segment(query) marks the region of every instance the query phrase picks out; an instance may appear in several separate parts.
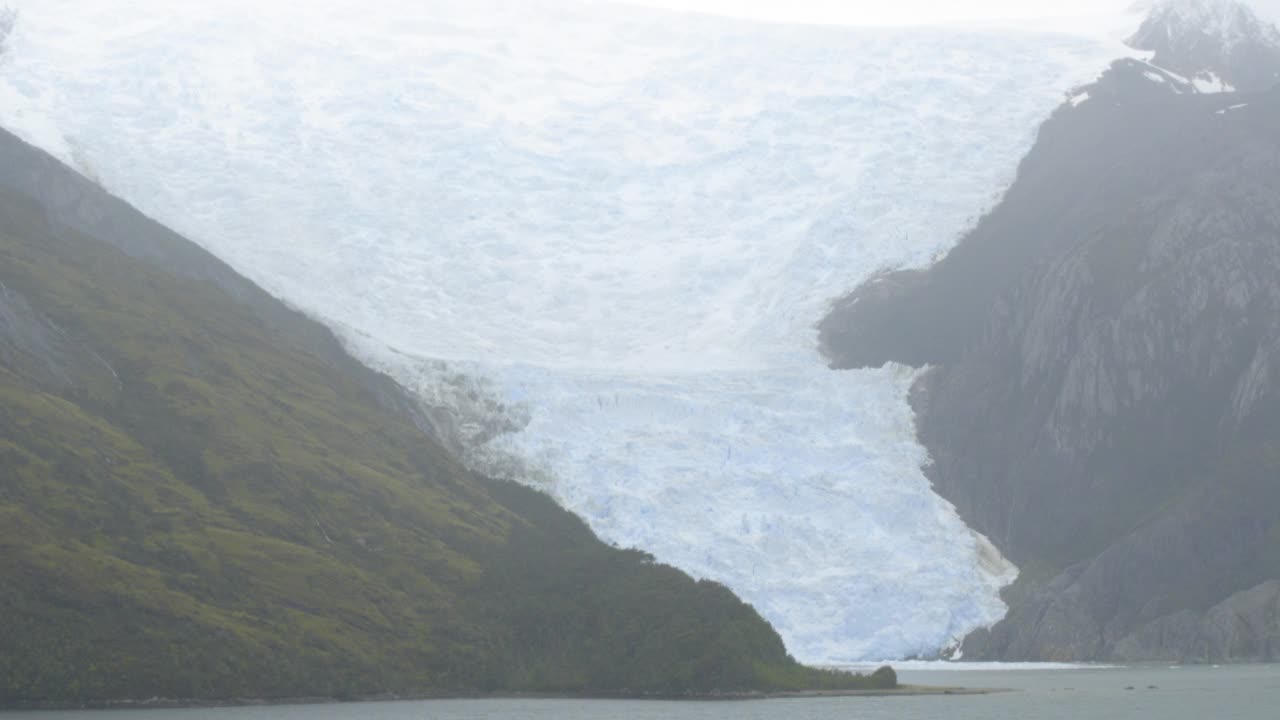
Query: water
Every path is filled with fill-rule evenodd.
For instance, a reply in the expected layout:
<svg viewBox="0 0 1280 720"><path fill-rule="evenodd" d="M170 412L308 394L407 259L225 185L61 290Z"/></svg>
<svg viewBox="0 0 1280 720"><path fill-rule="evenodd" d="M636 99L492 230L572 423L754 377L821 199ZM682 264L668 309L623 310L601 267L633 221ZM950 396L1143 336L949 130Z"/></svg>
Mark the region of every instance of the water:
<svg viewBox="0 0 1280 720"><path fill-rule="evenodd" d="M960 671L909 670L899 673L903 683L1009 689L1013 691L979 696L868 697L797 699L740 702L687 702L576 700L455 700L183 710L112 711L108 719L99 711L6 714L5 720L290 720L483 720L494 718L517 720L773 720L816 720L834 718L845 720L928 720L1079 719L1083 718L1187 720L1274 719L1280 712L1280 665L1220 667L1152 667Z"/></svg>

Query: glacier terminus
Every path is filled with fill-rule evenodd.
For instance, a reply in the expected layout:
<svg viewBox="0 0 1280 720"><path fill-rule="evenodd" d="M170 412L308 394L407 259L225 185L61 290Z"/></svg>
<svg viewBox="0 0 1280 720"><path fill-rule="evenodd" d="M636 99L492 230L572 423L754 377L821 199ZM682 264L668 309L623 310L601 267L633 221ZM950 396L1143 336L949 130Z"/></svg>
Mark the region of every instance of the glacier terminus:
<svg viewBox="0 0 1280 720"><path fill-rule="evenodd" d="M831 301L881 269L924 265L952 246L1011 181L1039 123L1117 54L1104 40L1046 33L788 26L565 0L534 2L212 2L8 0L14 21L0 56L0 122L212 251L273 293L331 325L363 360L395 377L433 408L440 430L475 470L535 484L587 520L601 538L730 586L776 625L795 657L816 664L929 655L1005 614L999 591L1017 571L930 489L906 394L915 370L831 371L817 350L815 326Z"/></svg>

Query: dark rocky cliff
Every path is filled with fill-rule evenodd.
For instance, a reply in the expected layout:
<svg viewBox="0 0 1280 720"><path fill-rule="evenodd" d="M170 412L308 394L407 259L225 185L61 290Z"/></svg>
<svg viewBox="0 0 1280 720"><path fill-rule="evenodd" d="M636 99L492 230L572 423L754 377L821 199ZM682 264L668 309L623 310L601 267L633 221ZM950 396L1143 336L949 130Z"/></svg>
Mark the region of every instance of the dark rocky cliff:
<svg viewBox="0 0 1280 720"><path fill-rule="evenodd" d="M1151 64L1122 60L1047 121L1005 199L947 257L928 270L889 273L842 300L820 326L825 349L837 367L875 366L888 361L934 366L912 392L922 438L935 462L929 471L937 489L1024 571L1008 595L1012 612L1001 625L968 638L965 657L1037 660L1166 659L1175 660L1276 659L1280 654L1280 434L1280 90L1203 95L1190 83Z"/></svg>

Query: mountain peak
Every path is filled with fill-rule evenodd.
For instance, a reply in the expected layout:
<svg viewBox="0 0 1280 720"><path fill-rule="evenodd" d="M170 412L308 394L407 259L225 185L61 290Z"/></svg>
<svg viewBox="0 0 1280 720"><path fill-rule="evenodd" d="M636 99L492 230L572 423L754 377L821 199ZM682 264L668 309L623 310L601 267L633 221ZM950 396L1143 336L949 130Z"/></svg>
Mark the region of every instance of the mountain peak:
<svg viewBox="0 0 1280 720"><path fill-rule="evenodd" d="M1238 0L1164 0L1153 5L1148 17L1128 43L1136 49L1154 51L1153 64L1191 78L1220 78L1226 89L1266 90L1280 82L1280 29L1259 17L1250 6Z"/></svg>

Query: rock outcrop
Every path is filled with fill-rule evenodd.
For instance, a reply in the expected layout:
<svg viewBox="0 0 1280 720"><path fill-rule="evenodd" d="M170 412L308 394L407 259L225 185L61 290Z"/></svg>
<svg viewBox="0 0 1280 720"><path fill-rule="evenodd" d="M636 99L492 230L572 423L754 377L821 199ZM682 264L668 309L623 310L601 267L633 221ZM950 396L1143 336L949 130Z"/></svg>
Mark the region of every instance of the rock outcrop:
<svg viewBox="0 0 1280 720"><path fill-rule="evenodd" d="M934 487L1024 571L1007 595L1012 610L1004 622L965 641L965 656L1014 660L1274 660L1274 622L1267 595L1280 565L1280 366L1280 89L1206 95L1157 65L1127 59L1116 63L1100 81L1077 92L1045 125L1005 199L944 259L929 269L887 273L840 302L821 325L822 344L836 367L876 366L887 361L933 366L912 392L921 438L932 454Z"/></svg>

